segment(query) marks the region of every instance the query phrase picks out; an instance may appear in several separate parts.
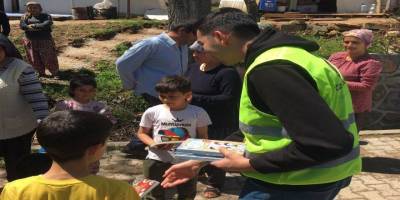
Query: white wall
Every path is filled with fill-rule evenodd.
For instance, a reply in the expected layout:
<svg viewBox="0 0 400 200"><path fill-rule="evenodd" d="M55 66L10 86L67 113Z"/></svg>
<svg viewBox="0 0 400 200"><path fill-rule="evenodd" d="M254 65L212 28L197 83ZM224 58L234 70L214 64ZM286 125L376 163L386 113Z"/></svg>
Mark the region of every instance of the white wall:
<svg viewBox="0 0 400 200"><path fill-rule="evenodd" d="M340 13L355 13L360 12L361 8L361 4L366 4L369 10L371 4L373 3L376 4L376 0L337 0L337 12ZM382 10L384 10L386 6L386 0L382 0ZM396 0L392 0L391 5L393 5L395 1Z"/></svg>
<svg viewBox="0 0 400 200"><path fill-rule="evenodd" d="M35 1L40 2L45 12L55 14L71 14L72 7L81 7L92 6L96 3L103 1L101 0L37 0ZM158 8L158 9L162 8L166 9L165 4L165 0L131 0L131 14L143 15L147 9ZM117 7L119 13L126 13L127 0L111 0L112 4ZM20 11L23 12L25 11L25 5L28 0L20 0ZM11 10L11 0L6 1L10 1L10 12Z"/></svg>

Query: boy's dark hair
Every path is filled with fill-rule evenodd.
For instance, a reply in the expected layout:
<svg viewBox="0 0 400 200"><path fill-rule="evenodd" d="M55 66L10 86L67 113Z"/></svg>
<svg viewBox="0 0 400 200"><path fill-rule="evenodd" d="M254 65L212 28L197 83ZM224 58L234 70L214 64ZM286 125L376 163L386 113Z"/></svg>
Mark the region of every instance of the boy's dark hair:
<svg viewBox="0 0 400 200"><path fill-rule="evenodd" d="M50 115L41 122L38 127L36 132L38 141L43 147L51 158L57 162L62 163L67 161L79 159L83 157L86 150L91 146L99 144L104 144L110 133L112 126L112 124L109 119L102 115L91 112L68 110L70 111L59 111Z"/></svg>
<svg viewBox="0 0 400 200"><path fill-rule="evenodd" d="M205 17L202 21L198 28L199 31L203 34L209 34L213 31L218 30L232 33L239 38L245 40L249 40L257 36L260 32L257 22L252 19L249 15L238 9L232 8L222 8L218 11L210 14Z"/></svg>
<svg viewBox="0 0 400 200"><path fill-rule="evenodd" d="M196 34L196 33L201 21L195 20L186 20L188 21L180 22L172 22L169 27L169 30L175 32L176 32L180 29L183 28L183 30L187 33L191 33Z"/></svg>
<svg viewBox="0 0 400 200"><path fill-rule="evenodd" d="M167 76L162 79L157 85L156 83L155 89L157 92L162 93L175 92L179 92L186 93L191 91L191 84L189 80L183 77L175 75L176 76Z"/></svg>
<svg viewBox="0 0 400 200"><path fill-rule="evenodd" d="M84 74L82 74L74 77L70 80L69 91L69 95L72 97L74 97L74 90L78 88L79 87L87 85L94 86L92 87L97 88L97 84L95 78L92 76Z"/></svg>

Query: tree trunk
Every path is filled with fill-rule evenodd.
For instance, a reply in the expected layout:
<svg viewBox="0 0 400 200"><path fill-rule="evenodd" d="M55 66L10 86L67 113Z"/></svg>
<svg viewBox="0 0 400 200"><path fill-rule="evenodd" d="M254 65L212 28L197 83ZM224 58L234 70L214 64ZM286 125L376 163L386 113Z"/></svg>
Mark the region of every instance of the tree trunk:
<svg viewBox="0 0 400 200"><path fill-rule="evenodd" d="M19 8L20 10L19 5L19 1L17 0L12 0L12 12L19 12Z"/></svg>
<svg viewBox="0 0 400 200"><path fill-rule="evenodd" d="M244 1L246 5L248 14L256 21L260 21L260 17L258 13L258 8L256 0L244 0Z"/></svg>
<svg viewBox="0 0 400 200"><path fill-rule="evenodd" d="M175 23L179 23L184 22L190 20L198 20L210 13L211 9L211 0L168 0L168 8L169 24Z"/></svg>
<svg viewBox="0 0 400 200"><path fill-rule="evenodd" d="M4 12L5 12L4 4L4 0L0 0L0 10Z"/></svg>

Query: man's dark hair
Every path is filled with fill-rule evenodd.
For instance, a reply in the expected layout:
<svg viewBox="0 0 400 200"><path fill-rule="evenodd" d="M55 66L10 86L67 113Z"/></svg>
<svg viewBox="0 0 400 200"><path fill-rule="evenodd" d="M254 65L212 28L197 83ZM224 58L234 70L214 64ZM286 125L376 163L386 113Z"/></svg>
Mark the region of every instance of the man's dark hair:
<svg viewBox="0 0 400 200"><path fill-rule="evenodd" d="M69 90L68 92L71 97L74 97L74 91L79 87L87 85L94 86L92 87L97 88L97 84L95 78L89 75L83 74L73 77L70 81Z"/></svg>
<svg viewBox="0 0 400 200"><path fill-rule="evenodd" d="M79 159L83 157L86 150L91 146L99 144L104 144L110 133L112 126L112 124L109 119L104 116L91 112L68 110L70 111L59 111L50 115L41 122L38 127L36 132L38 141L40 144L46 151L51 158L57 162L62 163L67 161Z"/></svg>
<svg viewBox="0 0 400 200"><path fill-rule="evenodd" d="M189 80L183 77L175 75L176 76L167 76L162 79L157 85L156 83L155 89L157 92L162 93L175 92L179 92L186 93L191 91L191 84Z"/></svg>
<svg viewBox="0 0 400 200"><path fill-rule="evenodd" d="M191 33L196 34L199 24L200 26L200 21L198 20L186 20L188 21L180 22L172 22L169 27L169 30L175 32L176 32L180 29L183 28L183 30L187 33Z"/></svg>
<svg viewBox="0 0 400 200"><path fill-rule="evenodd" d="M260 33L260 30L256 21L249 16L249 15L238 9L232 8L222 8L218 11L210 14L205 17L202 21L198 29L202 34L209 34L213 31L218 30L233 33L237 37L241 39L248 40L252 39Z"/></svg>

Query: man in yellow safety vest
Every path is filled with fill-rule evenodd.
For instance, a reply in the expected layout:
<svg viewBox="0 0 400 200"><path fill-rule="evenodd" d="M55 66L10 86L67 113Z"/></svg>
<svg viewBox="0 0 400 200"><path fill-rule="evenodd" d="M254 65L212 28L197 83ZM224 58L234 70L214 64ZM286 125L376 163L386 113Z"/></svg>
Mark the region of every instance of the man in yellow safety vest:
<svg viewBox="0 0 400 200"><path fill-rule="evenodd" d="M266 199L270 200L281 199L332 200L342 188L348 186L353 175L361 171L361 162L357 129L355 124L351 98L348 88L340 74L329 62L310 53L320 48L316 43L294 36L287 35L273 29L267 29L261 33L256 23L247 14L235 9L226 8L211 14L204 19L198 30L198 43L202 44L204 49L226 65L232 65L244 61L246 69L240 105L240 132L232 135L228 139L245 141L246 151L244 156L222 149L225 158L210 164L228 171L241 172L247 179L239 199ZM171 167L165 174L164 187L171 187L187 180L196 174L202 163L198 161L188 161Z"/></svg>

